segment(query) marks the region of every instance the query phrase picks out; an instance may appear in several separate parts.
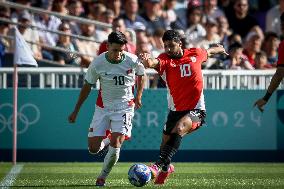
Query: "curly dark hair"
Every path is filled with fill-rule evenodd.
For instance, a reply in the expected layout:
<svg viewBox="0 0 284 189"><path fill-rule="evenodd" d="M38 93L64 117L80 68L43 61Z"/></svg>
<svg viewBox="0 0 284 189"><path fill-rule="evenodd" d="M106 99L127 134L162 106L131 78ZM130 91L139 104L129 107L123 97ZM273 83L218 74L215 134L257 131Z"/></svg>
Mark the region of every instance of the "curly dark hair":
<svg viewBox="0 0 284 189"><path fill-rule="evenodd" d="M176 42L180 42L182 37L181 36L179 32L180 31L174 30L167 30L164 34L162 38L163 42L172 40Z"/></svg>

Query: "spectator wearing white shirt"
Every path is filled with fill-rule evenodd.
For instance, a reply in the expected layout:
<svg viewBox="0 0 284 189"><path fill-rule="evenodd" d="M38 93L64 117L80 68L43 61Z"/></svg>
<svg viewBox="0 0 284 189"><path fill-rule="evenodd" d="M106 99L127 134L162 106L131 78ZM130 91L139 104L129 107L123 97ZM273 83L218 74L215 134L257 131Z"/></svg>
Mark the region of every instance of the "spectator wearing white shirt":
<svg viewBox="0 0 284 189"><path fill-rule="evenodd" d="M99 44L95 42L94 41L96 40L94 36L95 30L95 25L93 24L81 24L80 27L82 32L82 36L86 37L93 41L86 40L78 39L76 41L77 46L80 53L86 54L88 54L81 57L82 61L81 62L81 67L88 67L89 65L97 54L99 48Z"/></svg>
<svg viewBox="0 0 284 189"><path fill-rule="evenodd" d="M175 21L176 21L177 17L176 13L174 9L175 9L175 6L177 2L177 0L165 0L165 5L162 15L164 18L167 26L170 26L171 23Z"/></svg>
<svg viewBox="0 0 284 189"><path fill-rule="evenodd" d="M284 0L279 0L279 4L273 7L267 12L266 17L266 24L265 31L268 32L276 32L279 37L282 33L281 26L280 16L284 11Z"/></svg>
<svg viewBox="0 0 284 189"><path fill-rule="evenodd" d="M221 43L220 42L220 38L218 34L218 24L216 20L212 18L209 18L207 21L205 26L206 34L204 37L199 37L193 45L195 47L207 49L212 45ZM204 68L208 69L212 66L217 63L218 59L215 57L209 57L203 66L205 66Z"/></svg>
<svg viewBox="0 0 284 189"><path fill-rule="evenodd" d="M35 25L40 28L46 30L57 31L58 28L61 23L61 21L58 17L44 13L41 13L35 17ZM58 35L54 33L48 32L49 31L38 30L40 42L48 46L55 46L58 39ZM53 58L51 50L48 48L43 47L42 50L42 55L44 59L53 60ZM51 8L51 4L47 3L48 4L43 4L41 8L45 9L46 10L50 10Z"/></svg>
<svg viewBox="0 0 284 189"><path fill-rule="evenodd" d="M18 18L21 13L24 9L10 9L13 10L11 14L11 20L14 22L18 22ZM15 4L16 3L26 6L30 7L31 5L31 1L27 0L15 0ZM32 21L33 24L33 17L31 21Z"/></svg>
<svg viewBox="0 0 284 189"><path fill-rule="evenodd" d="M18 17L18 20L21 25L20 27L19 25L19 31L23 36L23 37L28 43L33 53L33 55L35 58L42 59L41 47L39 45L40 41L39 38L39 34L37 30L34 30L29 27L31 25L32 21L32 17L30 13L27 11L25 10L21 12ZM35 44L36 43L38 44Z"/></svg>

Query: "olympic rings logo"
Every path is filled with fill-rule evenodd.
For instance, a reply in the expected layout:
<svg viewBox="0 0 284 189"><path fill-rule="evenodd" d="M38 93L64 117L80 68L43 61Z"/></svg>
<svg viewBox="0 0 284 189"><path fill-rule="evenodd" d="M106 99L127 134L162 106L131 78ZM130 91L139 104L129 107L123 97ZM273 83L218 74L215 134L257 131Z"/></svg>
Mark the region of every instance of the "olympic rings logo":
<svg viewBox="0 0 284 189"><path fill-rule="evenodd" d="M37 123L40 118L40 112L39 108L35 105L30 103L25 103L27 104L22 105L18 111L17 117L18 119L18 134L22 134L26 132L30 125ZM10 103L5 103L1 105L0 106L0 133L4 132L4 131L7 127L12 133L13 131L13 105ZM24 113L29 113L29 116L28 116ZM32 119L30 118L33 117Z"/></svg>

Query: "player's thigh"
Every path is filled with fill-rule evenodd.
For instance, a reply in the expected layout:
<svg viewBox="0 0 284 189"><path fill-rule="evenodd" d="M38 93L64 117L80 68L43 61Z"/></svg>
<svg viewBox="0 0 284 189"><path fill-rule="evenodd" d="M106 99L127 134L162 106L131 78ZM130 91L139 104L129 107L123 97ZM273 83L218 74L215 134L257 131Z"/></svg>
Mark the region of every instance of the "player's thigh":
<svg viewBox="0 0 284 189"><path fill-rule="evenodd" d="M163 134L167 135L171 135L171 133L176 133L177 131L177 126L183 118L188 112L189 111L170 111L167 117L167 120L165 126L164 124Z"/></svg>
<svg viewBox="0 0 284 189"><path fill-rule="evenodd" d="M189 133L192 126L192 121L190 117L186 115L184 116L179 120L174 128L173 127L172 133L177 133L182 136L183 136L188 133Z"/></svg>
<svg viewBox="0 0 284 189"><path fill-rule="evenodd" d="M131 137L132 126L132 122L134 115L134 109L133 107L129 107L129 108L117 112L113 112L110 116L111 124L110 128L111 128L112 133L120 133L123 135L124 135L129 138Z"/></svg>
<svg viewBox="0 0 284 189"><path fill-rule="evenodd" d="M89 130L88 137L106 136L106 130L109 130L110 128L109 112L106 110L102 108L98 107L96 107L96 109L94 113L92 121L90 125Z"/></svg>
<svg viewBox="0 0 284 189"><path fill-rule="evenodd" d="M196 130L201 127L204 122L206 115L205 111L196 109L195 110L191 110L178 121L175 127L172 131L172 133L177 133L183 136L188 133L190 133Z"/></svg>

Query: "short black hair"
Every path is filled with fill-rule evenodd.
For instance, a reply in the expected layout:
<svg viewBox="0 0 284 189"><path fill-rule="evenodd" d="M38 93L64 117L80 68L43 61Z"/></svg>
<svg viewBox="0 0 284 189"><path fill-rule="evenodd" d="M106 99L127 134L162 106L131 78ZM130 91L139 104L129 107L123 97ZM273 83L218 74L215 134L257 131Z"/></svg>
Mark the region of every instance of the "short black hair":
<svg viewBox="0 0 284 189"><path fill-rule="evenodd" d="M228 49L229 49L229 52L234 51L238 49L239 49L243 48L242 44L241 44L238 42L234 42L234 43L230 45Z"/></svg>
<svg viewBox="0 0 284 189"><path fill-rule="evenodd" d="M112 23L117 22L121 20L123 20L124 23L124 19L121 17L115 17L112 22Z"/></svg>
<svg viewBox="0 0 284 189"><path fill-rule="evenodd" d="M162 38L163 42L167 41L171 41L172 40L176 42L180 42L182 37L181 37L180 33L176 30L167 30L164 34Z"/></svg>
<svg viewBox="0 0 284 189"><path fill-rule="evenodd" d="M123 45L127 43L128 42L125 35L121 32L119 31L114 31L110 33L108 37L108 43L114 43Z"/></svg>
<svg viewBox="0 0 284 189"><path fill-rule="evenodd" d="M279 38L277 34L278 33L273 32L269 32L271 31L267 32L264 34L265 38L264 36L264 41L267 41L271 39L269 38Z"/></svg>

